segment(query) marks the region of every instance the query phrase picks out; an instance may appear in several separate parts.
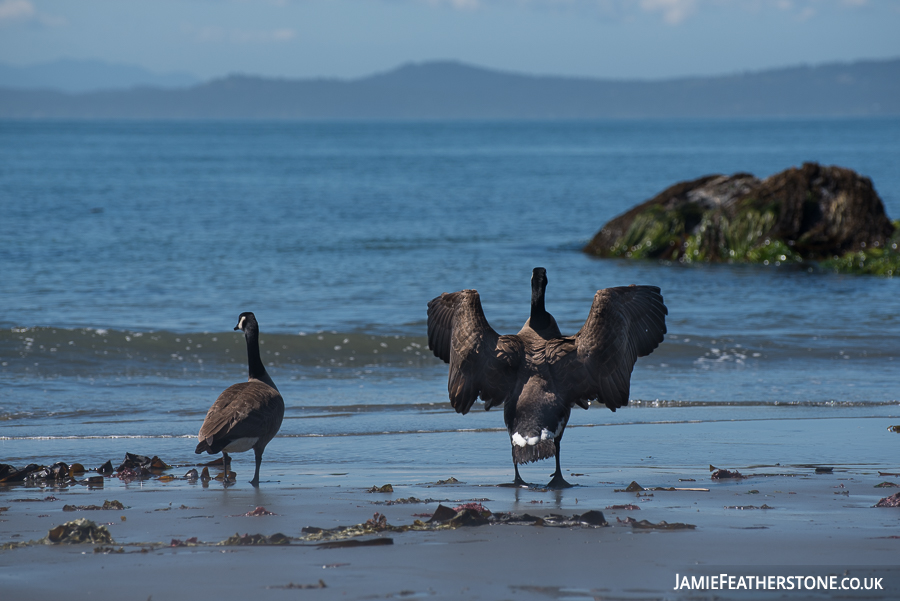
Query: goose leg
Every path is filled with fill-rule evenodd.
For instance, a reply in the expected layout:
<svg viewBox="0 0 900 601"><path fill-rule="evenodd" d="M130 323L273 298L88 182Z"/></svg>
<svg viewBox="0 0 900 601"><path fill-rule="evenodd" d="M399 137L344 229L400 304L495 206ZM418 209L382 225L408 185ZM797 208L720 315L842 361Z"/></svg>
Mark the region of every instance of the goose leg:
<svg viewBox="0 0 900 601"><path fill-rule="evenodd" d="M562 474L560 463L560 436L555 439L556 455L555 453L556 463L556 471L553 476L552 480L548 483L547 487L556 489L561 488L568 488L573 486L565 480Z"/></svg>
<svg viewBox="0 0 900 601"><path fill-rule="evenodd" d="M255 458L255 471L254 478L249 483L255 487L258 487L259 483L259 475L263 452L263 449L254 448Z"/></svg>
<svg viewBox="0 0 900 601"><path fill-rule="evenodd" d="M229 474L231 463L231 457L223 450L222 452L223 456L224 478L224 483L229 483Z"/></svg>
<svg viewBox="0 0 900 601"><path fill-rule="evenodd" d="M518 465L516 461L514 456L513 458L514 468L515 474L515 478L513 484L517 486L529 486L521 477L518 470Z"/></svg>
<svg viewBox="0 0 900 601"><path fill-rule="evenodd" d="M515 474L515 478L513 484L519 486L528 486L528 485L521 477L518 471L517 465L514 464Z"/></svg>

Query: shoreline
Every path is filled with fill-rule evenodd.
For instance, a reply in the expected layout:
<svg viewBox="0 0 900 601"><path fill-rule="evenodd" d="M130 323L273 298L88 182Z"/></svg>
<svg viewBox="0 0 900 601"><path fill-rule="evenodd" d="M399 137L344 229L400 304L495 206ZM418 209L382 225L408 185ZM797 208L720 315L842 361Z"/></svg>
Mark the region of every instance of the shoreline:
<svg viewBox="0 0 900 601"><path fill-rule="evenodd" d="M723 446L714 465L751 476L740 480L712 480L707 466L709 446L722 441L700 441L711 425L720 428L719 437L735 439L748 427L743 423L685 424L683 437L670 425L645 425L638 429L605 429L617 436L568 436L562 459L567 478L580 486L559 491L499 486L511 478L501 433L455 433L458 449L449 449L447 461L434 454L433 445L449 440L443 436L384 436L381 444L358 449L362 437L343 441L343 450L291 439L275 440L264 461L259 490L244 482L252 473L252 456L235 456L238 483L226 488L214 479L206 487L180 478L186 467L169 470L176 478L126 482L109 477L99 489L0 486L0 544L43 538L52 527L82 517L107 526L114 544L36 545L0 551L0 586L5 598L186 599L213 593L281 599L324 581L326 588L304 590L303 595L326 599L440 598L493 599L558 599L805 598L809 596L890 599L900 591L900 508L873 508L878 500L900 490L874 487L884 481L900 481L878 473L900 473L900 466L880 461L833 464L833 472L817 474L802 449L816 448L822 460L838 457L851 446L861 455L887 457L896 440L893 433L872 437L884 418L848 425L832 420L830 429L796 420L748 442L734 441L746 459L737 464ZM545 518L544 525L489 524L444 530L369 533L358 540L390 538L393 543L372 547L323 549L302 543L303 527L330 528L364 523L379 512L392 527L427 520L440 504L448 506L476 500L495 514L506 512ZM882 591L673 591L677 575L842 575L882 576L889 588ZM172 539L218 543L236 534L281 534L291 538L289 546L220 546L170 547ZM601 510L610 526L552 526L553 516L579 515ZM623 522L627 520L692 524L694 530L641 530ZM641 459L609 469L627 444L642 444ZM552 461L523 466L523 478L537 480L552 471ZM64 505L98 505L116 499L126 509L62 511ZM693 438L697 445L663 461L651 461ZM667 488L705 489L620 492L635 480L646 489ZM785 453L794 448L793 461L767 462L770 454ZM831 428L843 433L843 440L816 447L816 440L832 440ZM184 450L162 460L202 459ZM259 506L277 515L244 517ZM411 497L431 502L384 504ZM367 492L390 482L392 493ZM94 552L95 547L121 548L123 552ZM378 462L383 451L392 453L390 463ZM295 463L306 451L310 464ZM458 483L438 485L453 475Z"/></svg>

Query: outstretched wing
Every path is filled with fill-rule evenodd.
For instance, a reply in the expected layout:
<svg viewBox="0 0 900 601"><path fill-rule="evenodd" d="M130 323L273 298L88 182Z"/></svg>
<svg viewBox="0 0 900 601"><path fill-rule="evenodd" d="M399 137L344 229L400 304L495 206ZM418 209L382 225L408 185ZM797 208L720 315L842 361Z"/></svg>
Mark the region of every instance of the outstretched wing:
<svg viewBox="0 0 900 601"><path fill-rule="evenodd" d="M578 404L586 408L586 401L598 400L612 410L627 405L630 391L630 377L637 358L650 354L663 340L666 332L665 317L668 312L657 286L631 286L599 290L595 295L589 316L581 330L574 337L565 337L548 342L547 354L554 378L563 397L571 405Z"/></svg>
<svg viewBox="0 0 900 601"><path fill-rule="evenodd" d="M486 409L503 403L516 386L518 368L524 356L523 344L517 336L500 336L489 325L484 315L478 292L474 289L450 293L444 293L428 303L428 343L435 356L450 364L448 389L451 406L459 413L466 414L479 396L486 402Z"/></svg>

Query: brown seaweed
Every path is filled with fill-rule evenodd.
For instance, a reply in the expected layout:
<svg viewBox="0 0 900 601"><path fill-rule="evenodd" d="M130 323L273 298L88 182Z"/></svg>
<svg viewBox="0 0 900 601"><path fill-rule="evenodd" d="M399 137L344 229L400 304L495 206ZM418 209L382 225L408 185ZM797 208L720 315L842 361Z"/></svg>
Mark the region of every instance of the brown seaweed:
<svg viewBox="0 0 900 601"><path fill-rule="evenodd" d="M124 467L117 470L114 476L126 482L137 480L142 480L151 477L151 473L148 469L138 466L135 467L131 468Z"/></svg>
<svg viewBox="0 0 900 601"><path fill-rule="evenodd" d="M744 479L745 477L739 472L735 470L734 471L730 471L726 469L716 469L711 476L711 479L715 480L728 479Z"/></svg>
<svg viewBox="0 0 900 601"><path fill-rule="evenodd" d="M370 493L393 493L393 488L391 484L386 484L380 487L374 486L366 491Z"/></svg>
<svg viewBox="0 0 900 601"><path fill-rule="evenodd" d="M95 523L85 518L80 518L55 527L49 530L48 535L43 541L54 544L81 544L86 543L99 544L109 544L114 542L111 535L106 527Z"/></svg>
<svg viewBox="0 0 900 601"><path fill-rule="evenodd" d="M42 466L35 470L31 470L26 476L27 482L45 481L50 480L57 481L62 480L67 478L69 474L69 466L63 462L57 462L49 466Z"/></svg>
<svg viewBox="0 0 900 601"><path fill-rule="evenodd" d="M52 495L42 498L26 498L12 499L13 502L50 502L57 501L61 500Z"/></svg>
<svg viewBox="0 0 900 601"><path fill-rule="evenodd" d="M608 524L602 512L595 510L591 510L581 515L573 515L572 519L581 523L593 526L607 526Z"/></svg>
<svg viewBox="0 0 900 601"><path fill-rule="evenodd" d="M428 503L437 502L436 500L430 499L423 500L412 496L407 498L400 498L391 500L379 501L374 501L371 503L376 504L390 505L401 504L413 504Z"/></svg>
<svg viewBox="0 0 900 601"><path fill-rule="evenodd" d="M183 541L179 539L172 539L169 547L189 547L201 545L203 544L196 537L191 537Z"/></svg>
<svg viewBox="0 0 900 601"><path fill-rule="evenodd" d="M102 506L94 505L81 505L77 506L73 505L66 505L61 509L64 511L73 511L96 510L122 510L127 509L120 501L116 500L111 501L105 500Z"/></svg>
<svg viewBox="0 0 900 601"><path fill-rule="evenodd" d="M169 469L172 467L162 461L158 456L148 457L136 454L126 452L125 459L116 471L121 471L125 469L130 469L143 468L143 469L157 472Z"/></svg>
<svg viewBox="0 0 900 601"><path fill-rule="evenodd" d="M286 585L274 585L265 587L268 589L284 589L288 590L293 589L307 590L312 589L322 589L327 588L326 583L321 579L315 584L296 584L291 582Z"/></svg>
<svg viewBox="0 0 900 601"><path fill-rule="evenodd" d="M696 525L684 523L668 523L664 521L655 524L646 520L636 521L632 519L629 523L633 529L651 530L672 530L695 529Z"/></svg>
<svg viewBox="0 0 900 601"><path fill-rule="evenodd" d="M40 470L42 466L35 464L30 464L24 468L17 470L9 465L4 465L4 468L13 468L5 471L6 475L0 478L0 483L6 483L23 482L32 473Z"/></svg>
<svg viewBox="0 0 900 601"><path fill-rule="evenodd" d="M383 514L375 513L373 517L364 523L327 529L315 527L304 527L301 531L303 535L302 540L315 541L340 540L384 532L400 532L451 529L463 526L477 526L489 523L488 519L474 510L466 509L457 512L441 504L427 524L417 519L412 524L396 526L389 524Z"/></svg>
<svg viewBox="0 0 900 601"><path fill-rule="evenodd" d="M261 534L253 534L255 535L246 534L242 536L237 532L235 535L227 539L216 544L222 546L239 546L252 545L256 546L273 545L290 545L290 538L281 533L276 533L269 536Z"/></svg>
<svg viewBox="0 0 900 601"><path fill-rule="evenodd" d="M324 542L313 545L321 549L345 548L373 546L393 545L393 539L389 538L373 538L375 539L359 540L355 539Z"/></svg>
<svg viewBox="0 0 900 601"><path fill-rule="evenodd" d="M273 512L268 511L265 507L261 506L257 506L255 509L244 514L240 514L243 516L250 517L256 517L278 515Z"/></svg>
<svg viewBox="0 0 900 601"><path fill-rule="evenodd" d="M646 490L635 481L633 481L624 489L614 489L614 492L638 492Z"/></svg>
<svg viewBox="0 0 900 601"><path fill-rule="evenodd" d="M882 499L873 507L900 507L900 491L888 497Z"/></svg>
<svg viewBox="0 0 900 601"><path fill-rule="evenodd" d="M480 504L473 503L460 506L452 509L443 505L439 505L432 516L427 523L430 524L438 524L454 528L464 526L477 526L487 524L491 512L485 508Z"/></svg>
<svg viewBox="0 0 900 601"><path fill-rule="evenodd" d="M608 526L602 511L590 510L583 514L569 517L553 514L541 517L524 514L501 513L493 514L479 503L467 503L453 508L440 505L427 523L416 519L412 524L395 526L388 523L385 515L377 513L365 523L328 529L309 527L302 528L303 535L297 540L280 533L270 535L258 534L236 534L220 542L205 543L192 536L185 540L171 539L170 543L142 543L140 552L145 553L158 546L181 547L206 546L242 546L289 545L295 540L320 543L311 546L330 548L394 544L392 539L379 536L369 540L348 542L363 535L377 535L390 532L431 531L496 524L523 525L554 527L600 527ZM113 544L113 540L107 529L82 517L52 529L44 540L2 544L2 550L42 543L76 543ZM123 552L112 548L98 547L97 553ZM675 524L668 527L673 530L680 525Z"/></svg>

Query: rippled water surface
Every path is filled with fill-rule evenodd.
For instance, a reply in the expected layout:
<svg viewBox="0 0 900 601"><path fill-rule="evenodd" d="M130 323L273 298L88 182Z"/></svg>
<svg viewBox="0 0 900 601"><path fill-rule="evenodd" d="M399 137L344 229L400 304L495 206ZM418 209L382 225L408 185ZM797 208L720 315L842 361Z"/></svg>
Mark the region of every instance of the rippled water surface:
<svg viewBox="0 0 900 601"><path fill-rule="evenodd" d="M246 377L245 344L233 327L240 311L254 310L262 327L262 355L288 403L282 435L291 437L430 432L503 428L500 411L457 416L446 402L446 369L425 347L425 304L440 292L477 287L490 322L500 332L516 332L528 315L531 269L539 264L549 270L547 306L566 333L580 328L597 288L634 283L660 285L669 309L669 335L659 350L639 361L632 378L632 405L613 414L601 408L573 414L572 425L744 420L760 429L771 419L897 417L900 356L900 280L813 273L788 267L680 266L591 259L578 250L609 219L676 182L712 173L747 171L763 177L808 160L845 166L871 177L892 219L900 216L900 120L895 120L649 121L574 123L0 123L0 304L0 458L26 455L16 442L114 436L177 437L195 435L207 409L223 388Z"/></svg>

